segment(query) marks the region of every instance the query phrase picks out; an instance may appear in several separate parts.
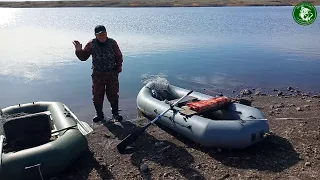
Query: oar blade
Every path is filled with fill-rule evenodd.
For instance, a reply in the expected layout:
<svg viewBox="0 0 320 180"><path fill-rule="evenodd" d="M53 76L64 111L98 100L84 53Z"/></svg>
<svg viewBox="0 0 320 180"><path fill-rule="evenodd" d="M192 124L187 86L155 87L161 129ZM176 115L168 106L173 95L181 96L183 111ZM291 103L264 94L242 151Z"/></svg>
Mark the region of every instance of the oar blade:
<svg viewBox="0 0 320 180"><path fill-rule="evenodd" d="M81 134L85 135L90 134L93 130L90 126L90 125L85 122L81 121L78 121L77 126L78 130L82 133Z"/></svg>
<svg viewBox="0 0 320 180"><path fill-rule="evenodd" d="M134 132L130 134L120 142L117 146L118 151L120 152L124 151L127 146L128 146L138 138L152 123L148 123L148 124L141 128L140 128Z"/></svg>
<svg viewBox="0 0 320 180"><path fill-rule="evenodd" d="M80 132L84 135L86 135L92 132L93 130L90 126L90 125L83 121L80 121L76 115L64 104L63 105L64 107L77 122L78 128Z"/></svg>

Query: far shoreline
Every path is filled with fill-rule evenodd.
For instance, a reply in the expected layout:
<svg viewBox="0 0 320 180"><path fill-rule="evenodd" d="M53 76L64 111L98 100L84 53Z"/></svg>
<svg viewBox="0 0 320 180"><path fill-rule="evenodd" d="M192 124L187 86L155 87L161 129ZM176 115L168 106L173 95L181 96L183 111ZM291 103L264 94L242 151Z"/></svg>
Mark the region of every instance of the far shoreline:
<svg viewBox="0 0 320 180"><path fill-rule="evenodd" d="M22 2L16 1L0 1L0 7L11 8L45 8L68 7L117 7L121 8L130 7L130 8L135 7L240 7L257 6L261 7L266 6L294 6L302 1L297 0L289 1L287 0L267 0L262 2L258 2L253 0L227 0L223 1L215 0L197 0L199 1L183 0L168 1L160 0L156 1L148 0L150 1L144 0L135 0L128 2L121 2L118 0L98 0L96 1L20 1ZM307 1L316 6L320 6L320 0L315 0L311 1Z"/></svg>

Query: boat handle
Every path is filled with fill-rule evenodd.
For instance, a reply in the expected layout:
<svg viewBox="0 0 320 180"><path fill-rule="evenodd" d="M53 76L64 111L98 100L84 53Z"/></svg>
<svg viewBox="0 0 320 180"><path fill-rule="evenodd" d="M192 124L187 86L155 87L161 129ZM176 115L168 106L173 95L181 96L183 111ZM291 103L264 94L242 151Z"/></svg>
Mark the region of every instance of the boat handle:
<svg viewBox="0 0 320 180"><path fill-rule="evenodd" d="M40 165L41 167L41 163L38 164L26 167L25 166L25 170L30 169L35 167L39 167L38 168L40 175L41 179L44 180L42 175Z"/></svg>

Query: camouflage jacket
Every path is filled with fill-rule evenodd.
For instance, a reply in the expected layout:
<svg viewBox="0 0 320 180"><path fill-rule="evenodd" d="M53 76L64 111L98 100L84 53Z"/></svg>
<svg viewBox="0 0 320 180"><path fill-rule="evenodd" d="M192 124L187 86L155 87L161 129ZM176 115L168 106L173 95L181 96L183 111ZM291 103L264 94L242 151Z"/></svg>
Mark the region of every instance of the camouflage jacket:
<svg viewBox="0 0 320 180"><path fill-rule="evenodd" d="M75 53L78 58L82 61L86 61L92 54L92 69L95 71L100 72L104 72L115 71L120 72L122 71L122 67L123 57L121 51L118 46L117 42L113 39L111 38L107 38L107 40L103 43L97 41L99 40L95 39L91 39L85 46L82 51L76 51Z"/></svg>

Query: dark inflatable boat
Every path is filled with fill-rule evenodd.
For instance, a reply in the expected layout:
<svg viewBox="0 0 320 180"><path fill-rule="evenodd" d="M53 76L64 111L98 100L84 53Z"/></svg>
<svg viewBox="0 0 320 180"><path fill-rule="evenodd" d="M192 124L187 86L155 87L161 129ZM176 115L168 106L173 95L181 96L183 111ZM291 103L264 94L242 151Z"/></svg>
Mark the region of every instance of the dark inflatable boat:
<svg viewBox="0 0 320 180"><path fill-rule="evenodd" d="M60 102L33 102L35 103L21 104L2 109L1 118L2 126L0 130L0 179L5 180L46 179L57 174L65 169L87 149L87 141L85 136L83 127L88 126L87 124L81 121L80 125L77 118L66 105Z"/></svg>
<svg viewBox="0 0 320 180"><path fill-rule="evenodd" d="M200 112L187 106L198 101L199 105L209 99L213 99L217 98L197 92L193 92L160 118L157 122L186 137L203 146L232 149L242 149L259 142L263 140L269 132L269 127L267 119L265 119L263 113L257 108L234 102L228 102L217 108L211 108ZM152 119L168 109L175 101L187 94L190 90L171 85L169 85L165 88L158 86L165 86L151 82L150 82L141 89L137 96L137 104L138 110L142 112L142 114L150 119Z"/></svg>

